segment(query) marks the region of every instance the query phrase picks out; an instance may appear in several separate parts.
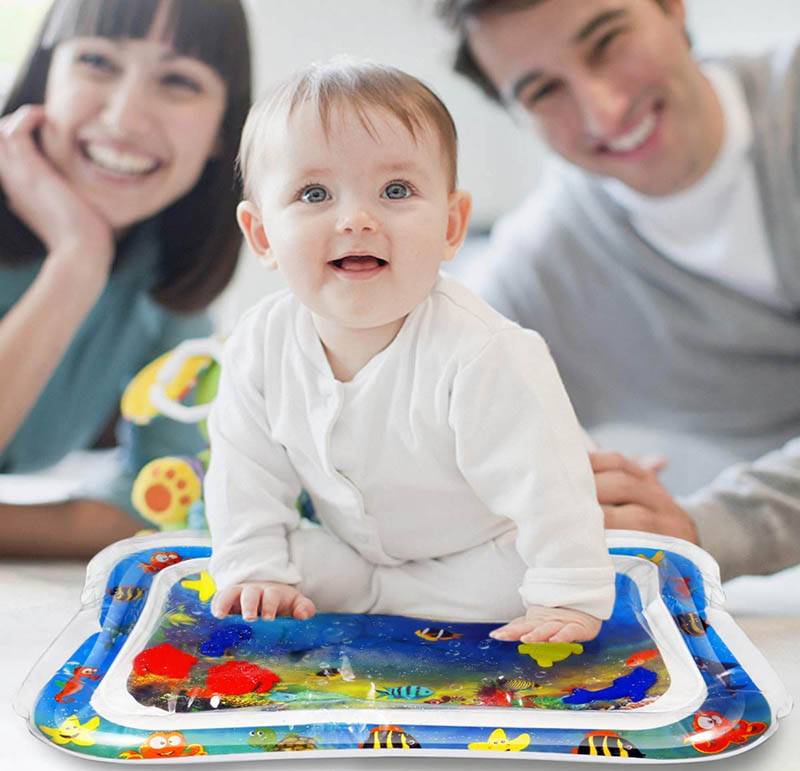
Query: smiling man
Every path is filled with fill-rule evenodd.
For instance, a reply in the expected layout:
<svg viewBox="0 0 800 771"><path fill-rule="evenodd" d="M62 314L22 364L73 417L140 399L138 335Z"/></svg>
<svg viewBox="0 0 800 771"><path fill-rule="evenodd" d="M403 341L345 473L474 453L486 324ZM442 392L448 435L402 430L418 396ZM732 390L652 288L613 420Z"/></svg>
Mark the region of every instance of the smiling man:
<svg viewBox="0 0 800 771"><path fill-rule="evenodd" d="M651 469L613 452L593 456L598 492L609 526L650 530L698 541L720 560L723 577L775 571L800 560L800 439L800 374L800 52L787 50L763 57L700 62L693 55L686 29L684 0L440 0L440 12L460 35L455 69L480 86L491 99L522 116L555 152L541 185L496 227L478 288L500 311L547 338L582 423L603 441L628 442L627 451L667 452L670 491L694 494L678 503Z"/></svg>

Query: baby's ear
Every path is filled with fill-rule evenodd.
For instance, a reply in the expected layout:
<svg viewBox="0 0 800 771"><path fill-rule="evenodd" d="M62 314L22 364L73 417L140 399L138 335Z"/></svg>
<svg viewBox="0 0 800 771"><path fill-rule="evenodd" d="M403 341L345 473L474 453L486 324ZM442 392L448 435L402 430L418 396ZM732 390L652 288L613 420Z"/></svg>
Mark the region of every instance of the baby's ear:
<svg viewBox="0 0 800 771"><path fill-rule="evenodd" d="M258 207L252 201L244 200L238 204L236 215L239 226L250 248L269 269L275 269L277 265L266 234Z"/></svg>
<svg viewBox="0 0 800 771"><path fill-rule="evenodd" d="M472 207L471 195L467 192L462 190L455 190L449 194L448 203L448 216L446 236L446 242L447 246L444 260L452 260L462 243L466 235Z"/></svg>

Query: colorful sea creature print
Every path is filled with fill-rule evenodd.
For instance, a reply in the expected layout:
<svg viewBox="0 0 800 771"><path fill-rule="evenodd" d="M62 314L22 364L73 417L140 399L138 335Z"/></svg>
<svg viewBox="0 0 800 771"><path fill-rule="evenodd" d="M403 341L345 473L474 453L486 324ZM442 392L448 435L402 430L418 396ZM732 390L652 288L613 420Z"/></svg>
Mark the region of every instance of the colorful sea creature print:
<svg viewBox="0 0 800 771"><path fill-rule="evenodd" d="M514 700L513 692L505 688L502 680L497 680L483 684L477 691L476 695L480 704L488 706L498 706L500 707L511 706Z"/></svg>
<svg viewBox="0 0 800 771"><path fill-rule="evenodd" d="M207 571L201 571L199 579L186 579L181 581L181 586L187 589L197 592L200 601L204 603L209 601L214 595L216 591L216 586L212 577Z"/></svg>
<svg viewBox="0 0 800 771"><path fill-rule="evenodd" d="M649 556L643 553L636 554L637 557L648 560L657 565L663 560L665 555L663 551L659 550L651 556Z"/></svg>
<svg viewBox="0 0 800 771"><path fill-rule="evenodd" d="M393 725L379 725L374 727L370 730L366 739L358 745L360 749L376 750L381 749L400 749L404 750L413 749L421 749L422 745L410 734L404 728Z"/></svg>
<svg viewBox="0 0 800 771"><path fill-rule="evenodd" d="M469 750L478 751L519 752L523 750L530 744L531 738L528 733L522 733L512 739L508 738L505 732L502 728L497 728L491 733L486 741L482 742L472 742L467 745Z"/></svg>
<svg viewBox="0 0 800 771"><path fill-rule="evenodd" d="M136 750L130 750L120 753L119 757L127 760L173 758L206 755L208 754L203 746L199 744L188 744L183 734L178 731L159 731L149 735L141 746Z"/></svg>
<svg viewBox="0 0 800 771"><path fill-rule="evenodd" d="M56 702L63 703L68 703L74 701L74 695L83 689L84 685L83 679L96 681L100 679L97 669L93 667L77 666L69 680L64 683L62 689L54 698Z"/></svg>
<svg viewBox="0 0 800 771"><path fill-rule="evenodd" d="M698 637L705 635L709 626L705 620L697 613L693 611L673 616L676 622L683 633L689 636Z"/></svg>
<svg viewBox="0 0 800 771"><path fill-rule="evenodd" d="M659 652L657 648L649 649L638 651L630 656L625 660L625 664L630 667L637 667L659 656Z"/></svg>
<svg viewBox="0 0 800 771"><path fill-rule="evenodd" d="M540 667L547 668L551 667L555 663L562 661L573 655L578 655L583 653L584 647L579 643L545 642L538 642L536 643L527 643L519 644L517 648L518 653L530 656Z"/></svg>
<svg viewBox="0 0 800 771"><path fill-rule="evenodd" d="M210 635L200 646L199 651L202 655L210 657L220 657L225 655L228 650L243 641L251 640L253 633L251 625L240 623L235 623L217 627L213 630Z"/></svg>
<svg viewBox="0 0 800 771"><path fill-rule="evenodd" d="M171 627L193 626L198 622L198 618L187 613L184 605L179 605L174 612L165 614L164 618L167 624Z"/></svg>
<svg viewBox="0 0 800 771"><path fill-rule="evenodd" d="M415 630L414 634L419 637L427 641L435 642L452 640L462 637L462 635L443 628L438 628L426 627L422 629Z"/></svg>
<svg viewBox="0 0 800 771"><path fill-rule="evenodd" d="M289 733L275 745L274 750L281 752L309 751L317 749L317 744L315 738L303 736L295 733Z"/></svg>
<svg viewBox="0 0 800 771"><path fill-rule="evenodd" d="M206 686L209 691L223 695L240 695L253 692L265 693L271 690L280 681L280 677L269 669L249 662L241 661L230 661L209 669L206 678Z"/></svg>
<svg viewBox="0 0 800 771"><path fill-rule="evenodd" d="M595 731L586 734L584 738L579 745L571 750L573 754L593 756L642 758L647 757L630 742L614 732L606 731Z"/></svg>
<svg viewBox="0 0 800 771"><path fill-rule="evenodd" d="M684 743L689 743L699 752L706 754L713 754L721 752L728 748L731 744L744 744L754 737L763 733L767 729L767 724L763 722L751 722L740 720L734 723L715 711L705 710L695 714L693 718L693 726L695 733L688 736L684 739Z"/></svg>
<svg viewBox="0 0 800 771"><path fill-rule="evenodd" d="M146 589L135 585L122 585L109 588L107 592L115 601L122 602L131 602L141 600L144 596Z"/></svg>
<svg viewBox="0 0 800 771"><path fill-rule="evenodd" d="M595 691L578 688L574 689L571 694L561 700L566 704L586 704L596 701L611 701L626 698L635 703L644 699L648 691L657 681L657 674L643 667L637 667L631 673L615 679L611 686Z"/></svg>
<svg viewBox="0 0 800 771"><path fill-rule="evenodd" d="M39 727L42 732L50 737L52 741L59 745L66 745L72 743L78 746L91 746L96 743L93 734L100 726L100 717L96 715L81 725L78 715L74 714L62 721L57 728L40 725Z"/></svg>
<svg viewBox="0 0 800 771"><path fill-rule="evenodd" d="M426 686L416 685L406 685L402 686L381 688L376 691L377 695L387 697L391 699L412 701L426 698L433 695L434 691Z"/></svg>
<svg viewBox="0 0 800 771"><path fill-rule="evenodd" d="M516 692L521 692L531 690L539 687L537 684L524 678L515 678L507 679L501 676L498 680L498 685L503 688Z"/></svg>
<svg viewBox="0 0 800 771"><path fill-rule="evenodd" d="M142 651L134 658L133 670L136 675L145 675L150 674L172 679L184 679L188 677L189 670L197 663L198 658L176 648L168 643L163 643Z"/></svg>
<svg viewBox="0 0 800 771"><path fill-rule="evenodd" d="M154 553L150 558L147 563L138 563L144 572L154 574L159 572L167 567L181 562L183 558L176 552L172 551L160 551Z"/></svg>
<svg viewBox="0 0 800 771"><path fill-rule="evenodd" d="M247 741L248 745L256 749L263 751L272 751L277 743L277 734L272 728L266 727L250 730Z"/></svg>

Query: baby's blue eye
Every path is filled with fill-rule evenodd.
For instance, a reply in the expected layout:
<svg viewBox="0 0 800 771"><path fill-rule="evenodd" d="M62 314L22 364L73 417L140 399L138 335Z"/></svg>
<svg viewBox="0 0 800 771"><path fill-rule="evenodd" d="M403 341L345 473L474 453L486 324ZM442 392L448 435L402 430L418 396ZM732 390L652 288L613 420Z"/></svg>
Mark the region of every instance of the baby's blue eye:
<svg viewBox="0 0 800 771"><path fill-rule="evenodd" d="M403 183L397 182L393 182L386 186L384 190L384 196L387 198L396 200L411 197L412 192L409 186Z"/></svg>
<svg viewBox="0 0 800 771"><path fill-rule="evenodd" d="M300 200L306 203L317 203L325 201L328 197L328 192L324 187L317 185L311 186L304 189L300 196Z"/></svg>

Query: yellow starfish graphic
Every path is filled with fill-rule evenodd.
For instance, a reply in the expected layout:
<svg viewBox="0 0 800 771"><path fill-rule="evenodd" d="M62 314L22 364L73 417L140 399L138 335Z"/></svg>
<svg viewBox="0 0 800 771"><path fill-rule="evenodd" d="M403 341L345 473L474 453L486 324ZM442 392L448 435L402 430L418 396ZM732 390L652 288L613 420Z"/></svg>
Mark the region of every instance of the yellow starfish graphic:
<svg viewBox="0 0 800 771"><path fill-rule="evenodd" d="M523 733L511 740L508 739L505 732L501 727L493 731L486 742L473 742L468 744L468 750L485 751L506 751L519 752L526 748L530 742L530 735L527 733Z"/></svg>
<svg viewBox="0 0 800 771"><path fill-rule="evenodd" d="M90 746L96 743L91 734L100 726L100 718L96 715L82 725L76 713L72 715L66 719L56 728L40 725L40 730L49 736L56 744L65 745L71 742L80 746Z"/></svg>
<svg viewBox="0 0 800 771"><path fill-rule="evenodd" d="M583 651L583 646L578 643L546 642L540 642L536 643L525 643L518 645L517 652L524 655L526 654L536 661L538 665L544 668L549 668L555 663L563 660L574 654L581 654Z"/></svg>
<svg viewBox="0 0 800 771"><path fill-rule="evenodd" d="M181 585L186 588L192 590L197 591L200 601L205 602L209 601L216 591L216 587L213 579L207 571L201 571L199 579L188 579L181 581Z"/></svg>

